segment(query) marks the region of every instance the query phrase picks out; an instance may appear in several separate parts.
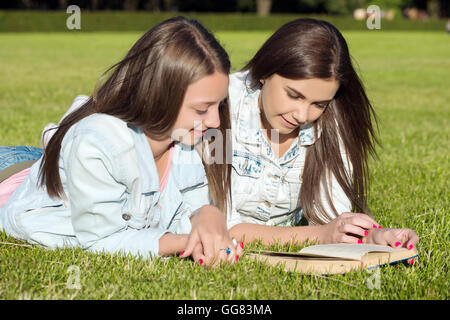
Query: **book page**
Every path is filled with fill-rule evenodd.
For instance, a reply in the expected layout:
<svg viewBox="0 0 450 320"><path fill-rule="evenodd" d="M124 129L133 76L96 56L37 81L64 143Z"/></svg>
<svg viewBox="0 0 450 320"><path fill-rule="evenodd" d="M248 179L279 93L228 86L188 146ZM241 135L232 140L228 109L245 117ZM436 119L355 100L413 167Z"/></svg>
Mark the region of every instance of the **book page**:
<svg viewBox="0 0 450 320"><path fill-rule="evenodd" d="M323 245L317 245L304 248L298 253L305 256L330 257L357 260L361 260L364 255L370 252L393 252L405 250L405 248L396 249L389 246L385 246L369 244L327 244Z"/></svg>

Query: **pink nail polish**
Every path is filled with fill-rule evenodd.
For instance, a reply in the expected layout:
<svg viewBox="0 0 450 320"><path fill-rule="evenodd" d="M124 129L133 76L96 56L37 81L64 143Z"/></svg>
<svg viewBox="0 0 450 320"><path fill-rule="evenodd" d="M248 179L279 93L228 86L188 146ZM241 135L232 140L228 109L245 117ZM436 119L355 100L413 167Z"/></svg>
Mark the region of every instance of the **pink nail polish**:
<svg viewBox="0 0 450 320"><path fill-rule="evenodd" d="M401 245L401 242L396 242L395 245L395 247L397 247Z"/></svg>
<svg viewBox="0 0 450 320"><path fill-rule="evenodd" d="M182 256L185 252L185 250L184 250L178 255Z"/></svg>
<svg viewBox="0 0 450 320"><path fill-rule="evenodd" d="M202 265L203 264L203 260L201 259L199 259L199 264Z"/></svg>
<svg viewBox="0 0 450 320"><path fill-rule="evenodd" d="M239 256L237 254L235 257L235 258L236 263L239 259Z"/></svg>
<svg viewBox="0 0 450 320"><path fill-rule="evenodd" d="M368 234L368 230L365 230L364 233L365 236L369 235Z"/></svg>
<svg viewBox="0 0 450 320"><path fill-rule="evenodd" d="M408 248L410 250L414 247L413 243L412 245L411 243Z"/></svg>
<svg viewBox="0 0 450 320"><path fill-rule="evenodd" d="M414 262L414 259L413 259L409 261L409 263L411 266Z"/></svg>
<svg viewBox="0 0 450 320"><path fill-rule="evenodd" d="M240 246L243 250L244 246L244 243L242 242L240 242Z"/></svg>
<svg viewBox="0 0 450 320"><path fill-rule="evenodd" d="M372 227L374 228L378 228L377 227L374 223Z"/></svg>
<svg viewBox="0 0 450 320"><path fill-rule="evenodd" d="M378 225L378 229L381 229L383 227L379 226Z"/></svg>
<svg viewBox="0 0 450 320"><path fill-rule="evenodd" d="M358 239L358 244L361 244L362 242L362 240Z"/></svg>

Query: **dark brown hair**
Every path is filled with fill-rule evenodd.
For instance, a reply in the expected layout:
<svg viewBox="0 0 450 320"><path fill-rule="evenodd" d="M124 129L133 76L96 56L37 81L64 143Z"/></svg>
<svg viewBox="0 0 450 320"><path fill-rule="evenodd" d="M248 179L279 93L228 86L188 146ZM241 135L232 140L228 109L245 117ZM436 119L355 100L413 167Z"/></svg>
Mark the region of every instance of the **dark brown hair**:
<svg viewBox="0 0 450 320"><path fill-rule="evenodd" d="M195 20L189 20L183 17L177 17L165 21L153 27L137 41L122 60L111 67L103 75L104 83L100 84L86 103L70 114L62 121L46 147L40 169L40 184L47 186L47 193L52 197L62 197L64 193L58 167L58 162L62 141L69 128L84 118L95 113L102 113L114 116L143 130L145 134L156 139L169 131L173 126L177 118L188 86L200 79L217 71L228 75L230 70L230 61L226 52L211 33ZM216 163L209 165L204 163L212 199L215 205L226 213L226 198L230 191L230 165ZM220 104L220 130L224 133L230 126L229 107L226 100Z"/></svg>
<svg viewBox="0 0 450 320"><path fill-rule="evenodd" d="M313 19L297 19L286 24L274 33L262 46L253 58L242 70L249 70L252 89L261 87L260 80L275 74L291 79L334 78L339 82L340 86L333 100L315 124L316 137L320 126L321 134L314 144L308 147L303 172L299 203L308 221L313 224L330 222L331 217L325 210L321 200L320 188L322 184L328 202L334 214L338 215L332 202L328 183L330 174L334 175L345 193L351 201L354 210L371 214L367 204L367 192L369 176L368 167L368 155L376 156L375 148L376 138L372 121L376 121L376 115L366 94L363 85L354 69L346 41L338 30L329 22ZM346 170L340 153L345 151L349 160L352 174Z"/></svg>

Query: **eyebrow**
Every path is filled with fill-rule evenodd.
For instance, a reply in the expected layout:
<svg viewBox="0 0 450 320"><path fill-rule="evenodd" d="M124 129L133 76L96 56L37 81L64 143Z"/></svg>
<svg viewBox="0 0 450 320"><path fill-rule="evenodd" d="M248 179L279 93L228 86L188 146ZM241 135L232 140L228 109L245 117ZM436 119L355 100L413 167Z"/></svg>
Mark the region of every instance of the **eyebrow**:
<svg viewBox="0 0 450 320"><path fill-rule="evenodd" d="M205 106L208 108L212 105L218 102L214 101L197 101L199 102L195 102L190 105L192 107Z"/></svg>
<svg viewBox="0 0 450 320"><path fill-rule="evenodd" d="M285 87L292 91L300 97L300 98L305 99L307 98L302 94L302 93L291 87L287 86ZM325 104L330 102L334 99L329 99L331 100L316 101L312 103L320 104L325 103Z"/></svg>

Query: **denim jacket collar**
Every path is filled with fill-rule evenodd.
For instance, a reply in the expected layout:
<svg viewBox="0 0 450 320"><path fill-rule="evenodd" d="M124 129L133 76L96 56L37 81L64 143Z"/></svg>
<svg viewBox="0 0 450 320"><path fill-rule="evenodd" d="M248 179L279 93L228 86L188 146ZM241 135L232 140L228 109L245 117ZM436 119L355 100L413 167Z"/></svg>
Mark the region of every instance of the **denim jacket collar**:
<svg viewBox="0 0 450 320"><path fill-rule="evenodd" d="M179 190L199 184L203 182L205 178L205 172L200 157L197 152L193 152L188 146L185 146L180 143L175 143L170 171L170 176L174 177L174 180ZM150 145L142 129L136 127L128 123L128 127L136 134L133 134L138 160L139 171L144 175L142 181L143 193L158 192L160 189L159 179L154 178L159 176L158 174L155 161ZM189 174L187 174L185 169L182 168L188 165L193 169L189 170ZM175 178L177 177L183 177L182 180Z"/></svg>
<svg viewBox="0 0 450 320"><path fill-rule="evenodd" d="M171 169L170 170L173 175L176 184L179 190L181 190L198 185L202 183L207 183L205 170L202 162L200 156L196 150L193 150L193 147L185 145L181 143L175 143ZM189 170L185 170L187 166L189 166Z"/></svg>
<svg viewBox="0 0 450 320"><path fill-rule="evenodd" d="M159 191L159 180L154 178L155 176L158 177L158 175L154 158L150 145L144 133L141 129L130 124L126 125L134 132L133 137L135 141L135 145L137 154L139 170L144 176L142 182L143 193L146 193Z"/></svg>

